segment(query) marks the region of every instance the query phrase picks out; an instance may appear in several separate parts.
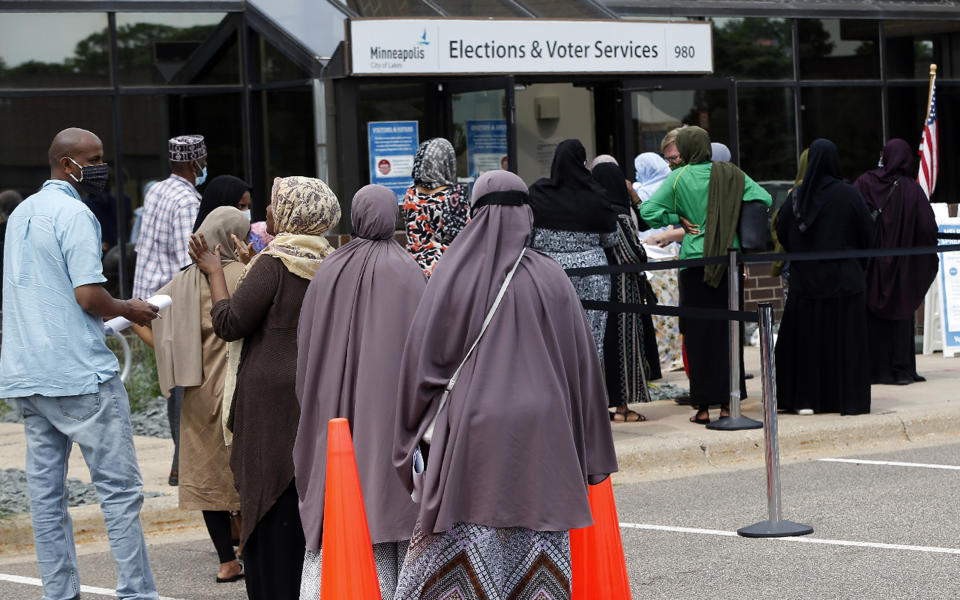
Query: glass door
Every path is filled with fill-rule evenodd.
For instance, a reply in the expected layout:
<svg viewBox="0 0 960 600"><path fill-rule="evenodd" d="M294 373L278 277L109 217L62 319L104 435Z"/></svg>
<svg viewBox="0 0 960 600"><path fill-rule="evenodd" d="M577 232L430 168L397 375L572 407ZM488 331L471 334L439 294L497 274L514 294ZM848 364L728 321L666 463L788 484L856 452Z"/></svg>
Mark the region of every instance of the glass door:
<svg viewBox="0 0 960 600"><path fill-rule="evenodd" d="M625 174L632 179L634 174L632 157L643 152L661 152L660 143L668 131L683 125L695 125L706 129L710 134L711 141L723 143L730 148L733 163L739 164L739 146L736 86L734 79L702 78L682 78L666 80L624 80L621 89L622 106L621 124L623 155L629 159L625 161Z"/></svg>
<svg viewBox="0 0 960 600"><path fill-rule="evenodd" d="M516 157L514 84L512 77L490 77L467 80L453 80L446 82L447 116L447 136L456 150L458 179L464 183L470 184L485 171L500 169L516 171Z"/></svg>

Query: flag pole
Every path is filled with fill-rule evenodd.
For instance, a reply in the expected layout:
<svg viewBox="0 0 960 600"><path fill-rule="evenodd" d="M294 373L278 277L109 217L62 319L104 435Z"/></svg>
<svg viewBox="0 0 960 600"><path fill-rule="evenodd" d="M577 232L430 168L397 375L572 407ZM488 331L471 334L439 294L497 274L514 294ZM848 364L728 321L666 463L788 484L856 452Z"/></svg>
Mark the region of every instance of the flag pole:
<svg viewBox="0 0 960 600"><path fill-rule="evenodd" d="M931 104L932 98L934 91L934 87L937 70L937 64L930 64L930 69L929 73L930 77L930 82L928 92L928 98L926 116L924 120L925 125L929 119L930 115Z"/></svg>

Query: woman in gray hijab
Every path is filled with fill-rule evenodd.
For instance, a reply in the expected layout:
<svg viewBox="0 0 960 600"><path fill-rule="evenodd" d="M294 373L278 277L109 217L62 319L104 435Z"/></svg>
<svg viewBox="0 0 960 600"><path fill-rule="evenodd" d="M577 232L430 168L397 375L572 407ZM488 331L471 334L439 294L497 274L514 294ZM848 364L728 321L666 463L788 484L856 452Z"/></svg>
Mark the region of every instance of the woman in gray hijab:
<svg viewBox="0 0 960 600"><path fill-rule="evenodd" d="M395 599L444 598L458 588L464 598L570 599L569 530L592 524L586 485L601 482L618 468L606 408L604 377L588 323L575 289L561 267L551 257L528 248L534 219L523 180L511 173L493 170L479 177L472 192L473 218L428 285L412 323L401 361L397 425L394 443L394 465L410 492L415 489L411 465L419 447L427 458L421 481L418 526L411 538ZM432 425L429 446L421 440ZM451 390L441 410L443 390ZM486 321L499 296L503 300ZM457 371L456 387L450 382Z"/></svg>
<svg viewBox="0 0 960 600"><path fill-rule="evenodd" d="M414 159L413 173L414 185L409 188L402 203L407 237L406 248L423 270L426 276L430 277L443 252L464 227L469 219L469 206L466 188L456 182L456 154L450 142L442 138L434 138L420 144Z"/></svg>
<svg viewBox="0 0 960 600"><path fill-rule="evenodd" d="M393 470L390 460L396 416L396 397L401 355L408 330L426 283L422 270L393 238L398 209L395 193L380 185L369 185L360 189L353 198L351 217L356 238L333 253L318 268L304 298L298 329L297 395L300 407L299 426L293 452L293 459L306 547L300 599L315 600L320 596L321 548L325 493L327 427L330 419L341 417L349 420L383 600L392 600L399 572L418 510Z"/></svg>

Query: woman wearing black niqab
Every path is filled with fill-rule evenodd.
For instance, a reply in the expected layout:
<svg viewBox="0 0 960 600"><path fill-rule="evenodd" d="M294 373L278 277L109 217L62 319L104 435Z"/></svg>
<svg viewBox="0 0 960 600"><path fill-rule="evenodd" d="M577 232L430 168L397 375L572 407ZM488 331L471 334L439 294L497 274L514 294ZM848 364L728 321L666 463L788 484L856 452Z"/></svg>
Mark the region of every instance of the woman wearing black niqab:
<svg viewBox="0 0 960 600"><path fill-rule="evenodd" d="M937 273L938 261L935 254L871 258L867 267L867 317L869 342L871 354L871 383L904 385L925 379L916 372L914 340L914 314ZM937 245L938 228L933 211L925 194L913 175L913 151L903 139L892 139L883 148L880 167L862 174L854 183L863 196L871 212L876 215L873 242L875 248L907 248Z"/></svg>
<svg viewBox="0 0 960 600"><path fill-rule="evenodd" d="M789 411L837 412L847 415L870 413L870 400L864 269L861 259L792 261L789 291L776 346L777 390L779 407ZM872 223L866 204L857 189L841 180L838 151L833 143L825 139L816 139L810 147L807 171L791 205L786 205L779 211L776 226L779 239L788 252L805 252L865 249L871 246Z"/></svg>
<svg viewBox="0 0 960 600"><path fill-rule="evenodd" d="M531 247L552 257L565 269L608 265L604 250L616 244L617 213L613 210L604 188L591 175L586 166L586 152L582 143L575 139L567 139L557 146L551 168L551 177L538 180L529 188L530 202L534 218L534 226ZM609 301L611 286L609 274L570 277L581 300ZM603 339L607 317L607 311L586 310L598 354L603 357Z"/></svg>

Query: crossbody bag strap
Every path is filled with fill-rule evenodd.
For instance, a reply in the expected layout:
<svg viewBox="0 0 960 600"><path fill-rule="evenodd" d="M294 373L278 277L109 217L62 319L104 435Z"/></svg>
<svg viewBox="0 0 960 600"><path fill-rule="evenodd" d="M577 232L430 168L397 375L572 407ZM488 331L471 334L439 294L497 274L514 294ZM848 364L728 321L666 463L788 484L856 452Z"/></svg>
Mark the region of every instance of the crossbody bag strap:
<svg viewBox="0 0 960 600"><path fill-rule="evenodd" d="M516 260L513 266L506 276L493 303L484 320L479 334L472 344L461 362L449 380L442 395L438 409L433 419L424 434L423 439L429 443L436 420L446 403L450 392L453 388L464 366L478 344L491 321L504 296L507 289L525 253L526 248L524 248Z"/></svg>

